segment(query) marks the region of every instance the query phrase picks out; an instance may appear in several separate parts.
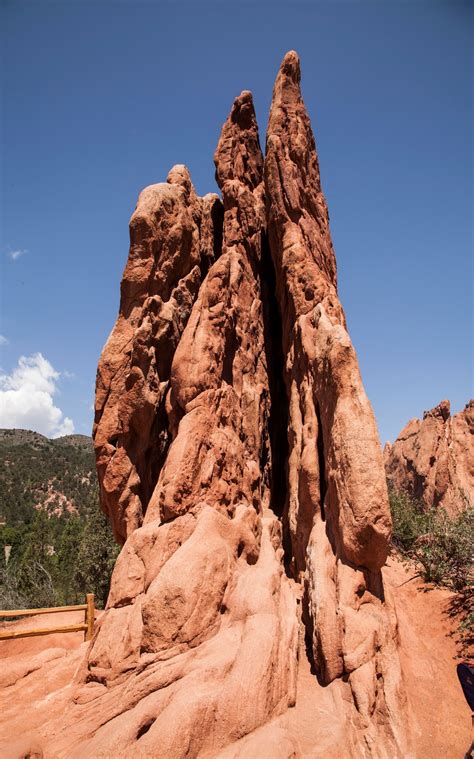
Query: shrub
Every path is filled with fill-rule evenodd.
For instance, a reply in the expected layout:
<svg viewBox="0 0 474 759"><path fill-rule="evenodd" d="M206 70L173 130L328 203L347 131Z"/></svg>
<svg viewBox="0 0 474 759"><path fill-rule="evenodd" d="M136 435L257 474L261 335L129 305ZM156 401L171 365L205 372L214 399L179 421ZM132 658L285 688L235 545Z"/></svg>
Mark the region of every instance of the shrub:
<svg viewBox="0 0 474 759"><path fill-rule="evenodd" d="M422 506L409 498L407 495L401 492L390 490L389 493L393 526L392 541L395 547L403 554L409 554L414 544L418 537L426 532L427 522L426 515Z"/></svg>
<svg viewBox="0 0 474 759"><path fill-rule="evenodd" d="M451 518L442 507L428 509L422 505L411 500L405 493L389 491L393 525L392 542L403 558L415 564L424 580L450 589L456 593L450 604L450 615L457 618L459 625L459 634L462 647L467 650L474 641L474 565L473 561L474 507L466 505L461 512Z"/></svg>
<svg viewBox="0 0 474 759"><path fill-rule="evenodd" d="M413 501L405 494L391 491L390 497L393 525L392 541L403 556L415 562L421 571L425 580L459 592L471 587L473 583L473 556L474 508L468 507L452 518L441 508L428 509Z"/></svg>

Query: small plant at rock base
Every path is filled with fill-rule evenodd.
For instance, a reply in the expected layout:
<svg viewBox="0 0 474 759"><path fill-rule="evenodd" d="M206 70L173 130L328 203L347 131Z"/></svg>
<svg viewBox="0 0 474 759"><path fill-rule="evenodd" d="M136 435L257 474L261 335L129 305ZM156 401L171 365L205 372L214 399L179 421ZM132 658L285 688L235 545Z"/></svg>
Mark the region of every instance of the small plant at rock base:
<svg viewBox="0 0 474 759"><path fill-rule="evenodd" d="M404 560L414 564L425 581L447 588L457 594L452 600L450 614L458 618L460 641L464 645L472 643L474 619L474 558L473 554L474 518L474 508L467 504L457 515L450 517L443 508L427 508L411 499L404 493L389 491L393 525L392 543Z"/></svg>
<svg viewBox="0 0 474 759"><path fill-rule="evenodd" d="M392 541L395 547L403 554L408 554L411 550L418 537L426 532L427 521L423 506L409 498L405 493L393 490L389 490L390 506L391 510L393 527L392 536Z"/></svg>

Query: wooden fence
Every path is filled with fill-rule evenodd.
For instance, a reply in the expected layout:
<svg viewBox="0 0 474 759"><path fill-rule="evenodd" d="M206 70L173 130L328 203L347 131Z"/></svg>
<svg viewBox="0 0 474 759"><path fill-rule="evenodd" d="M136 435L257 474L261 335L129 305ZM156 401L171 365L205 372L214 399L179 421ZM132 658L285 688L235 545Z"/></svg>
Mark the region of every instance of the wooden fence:
<svg viewBox="0 0 474 759"><path fill-rule="evenodd" d="M0 618L11 618L44 614L64 612L70 612L83 610L85 613L84 623L80 624L57 627L10 631L6 630L0 630L0 640L11 639L44 635L55 633L64 633L84 631L84 640L89 640L93 637L95 611L94 594L86 594L86 604L74 605L70 606L46 608L17 610L0 610Z"/></svg>

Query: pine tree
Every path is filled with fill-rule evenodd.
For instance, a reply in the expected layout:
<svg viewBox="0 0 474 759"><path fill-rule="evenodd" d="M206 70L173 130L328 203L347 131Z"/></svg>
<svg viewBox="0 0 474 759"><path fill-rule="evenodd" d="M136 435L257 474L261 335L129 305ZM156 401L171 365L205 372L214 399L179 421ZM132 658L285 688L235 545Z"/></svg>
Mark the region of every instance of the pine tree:
<svg viewBox="0 0 474 759"><path fill-rule="evenodd" d="M84 523L76 515L68 519L59 540L59 545L57 553L57 568L58 572L57 583L57 587L60 593L62 605L82 602L81 594L75 583L75 579L76 565L84 529Z"/></svg>
<svg viewBox="0 0 474 759"><path fill-rule="evenodd" d="M114 541L109 523L104 514L97 509L90 512L82 537L78 553L74 578L75 587L82 595L93 592L96 598L96 606L105 607L109 590L111 574L120 549Z"/></svg>
<svg viewBox="0 0 474 759"><path fill-rule="evenodd" d="M54 545L52 541L52 526L46 512L39 509L26 536L26 547L18 566L18 587L20 592L28 598L31 606L54 606L56 602L55 583L57 572L57 558L54 553Z"/></svg>

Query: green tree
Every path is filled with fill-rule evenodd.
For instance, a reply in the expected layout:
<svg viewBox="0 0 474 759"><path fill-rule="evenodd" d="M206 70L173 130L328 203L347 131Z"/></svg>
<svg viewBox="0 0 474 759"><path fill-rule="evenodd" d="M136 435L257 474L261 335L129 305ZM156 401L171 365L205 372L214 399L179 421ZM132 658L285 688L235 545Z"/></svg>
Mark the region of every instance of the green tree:
<svg viewBox="0 0 474 759"><path fill-rule="evenodd" d="M61 605L82 602L79 589L76 586L75 580L76 564L77 561L84 529L83 521L78 516L72 516L66 522L59 539L59 545L57 553L57 590L61 597Z"/></svg>
<svg viewBox="0 0 474 759"><path fill-rule="evenodd" d="M57 559L54 552L54 545L52 541L52 526L47 514L42 510L38 510L30 529L26 535L26 546L18 566L18 588L21 594L30 600L30 605L37 606L52 606L56 604L57 595L55 589L55 585L57 573Z"/></svg>
<svg viewBox="0 0 474 759"><path fill-rule="evenodd" d="M106 603L109 590L111 574L120 549L114 541L109 523L104 514L97 509L90 512L85 526L78 553L74 578L74 585L82 595L91 592L95 594L97 606L103 608Z"/></svg>

